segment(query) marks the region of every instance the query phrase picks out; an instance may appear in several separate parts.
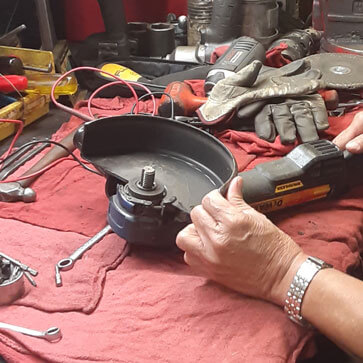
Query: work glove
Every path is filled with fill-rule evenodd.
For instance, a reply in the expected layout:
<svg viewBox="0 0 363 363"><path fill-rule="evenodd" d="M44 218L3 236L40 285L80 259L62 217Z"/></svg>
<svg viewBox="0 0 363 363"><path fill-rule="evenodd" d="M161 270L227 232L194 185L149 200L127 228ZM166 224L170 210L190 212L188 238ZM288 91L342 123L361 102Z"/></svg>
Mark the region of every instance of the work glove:
<svg viewBox="0 0 363 363"><path fill-rule="evenodd" d="M241 107L257 101L267 101L268 99L280 97L280 98L293 97L311 94L325 87L324 81L320 80L321 74L319 70L313 69L302 59L291 63L283 67L279 68L262 67L261 61L255 61L238 72L218 82L212 91L206 103L197 110L197 114L203 123L210 125L229 120L235 111Z"/></svg>
<svg viewBox="0 0 363 363"><path fill-rule="evenodd" d="M242 125L249 121L252 117L254 121L255 132L260 138L273 143L278 133L282 144L294 143L298 134L303 142L307 142L314 141L319 139L318 131L324 130L329 127L328 117L324 99L318 94L312 94L294 98L280 99L270 100L267 105L260 104L260 110L257 109L257 104L252 104L243 108L238 111L238 124ZM251 106L255 106L253 111ZM233 126L238 129L238 125ZM256 115L252 115L254 111Z"/></svg>

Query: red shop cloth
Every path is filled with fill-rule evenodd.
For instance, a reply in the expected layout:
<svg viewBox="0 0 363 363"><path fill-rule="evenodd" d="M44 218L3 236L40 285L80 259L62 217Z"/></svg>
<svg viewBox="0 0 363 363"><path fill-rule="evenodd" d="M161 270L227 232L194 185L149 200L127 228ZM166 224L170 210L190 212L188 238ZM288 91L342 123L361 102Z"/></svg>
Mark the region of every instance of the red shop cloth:
<svg viewBox="0 0 363 363"><path fill-rule="evenodd" d="M41 271L37 278L39 288L27 287L26 296L9 307L0 307L1 321L41 330L54 326L61 328L64 338L56 344L6 331L0 332L0 355L10 362L106 362L176 362L294 362L299 358L312 354L312 333L290 322L279 307L240 295L194 275L182 261L181 255L139 249L122 262L124 242L114 234L108 236L84 255L71 270L62 273L64 287L56 288L54 284L54 265L60 259L66 257L92 235L105 226L107 207L103 179L84 170L71 160L56 166L36 181L33 186L38 194L37 203L0 203L0 250ZM360 265L359 249L362 251L363 187L352 189L339 200L327 200L296 207L277 213L271 218L300 244L307 253L321 258L343 271L352 270ZM231 148L240 166L258 162L278 157L290 150L277 141L272 145L257 138L254 134L226 131L221 138ZM134 101L116 98L112 100L95 100L92 112L102 114L122 114ZM351 115L333 122L328 134L331 138L349 123ZM58 131L54 138L59 139L82 122L74 117ZM150 110L151 101L144 105ZM82 103L80 111L87 112Z"/></svg>

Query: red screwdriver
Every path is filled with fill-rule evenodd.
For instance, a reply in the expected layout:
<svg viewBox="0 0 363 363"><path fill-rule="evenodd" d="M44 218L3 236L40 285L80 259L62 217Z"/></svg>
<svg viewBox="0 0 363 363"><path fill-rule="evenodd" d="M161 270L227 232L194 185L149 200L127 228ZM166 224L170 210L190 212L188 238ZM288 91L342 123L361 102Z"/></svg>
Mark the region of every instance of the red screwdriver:
<svg viewBox="0 0 363 363"><path fill-rule="evenodd" d="M5 93L11 93L15 91L15 88L19 91L26 91L26 93L30 93L43 94L49 95L51 91L53 85L61 76L61 74L37 74L29 74L25 77L26 76L14 75L9 75L0 77L0 92ZM69 77L64 78L55 89L55 95L70 95L76 93L78 86L76 79L71 76L67 76Z"/></svg>

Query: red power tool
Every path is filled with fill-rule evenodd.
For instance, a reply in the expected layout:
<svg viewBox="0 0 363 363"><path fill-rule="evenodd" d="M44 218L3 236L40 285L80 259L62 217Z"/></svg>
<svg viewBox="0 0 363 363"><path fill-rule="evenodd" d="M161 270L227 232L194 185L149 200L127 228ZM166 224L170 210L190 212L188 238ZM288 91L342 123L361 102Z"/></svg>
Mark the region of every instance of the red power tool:
<svg viewBox="0 0 363 363"><path fill-rule="evenodd" d="M177 81L169 84L165 90L165 93L169 94L172 100L167 96L163 95L159 104L158 111L159 115L165 117L172 117L172 112L171 106L174 102L174 115L181 116L192 116L196 110L204 104L207 100L207 98L194 95L192 88L187 83ZM323 90L318 93L323 97L328 110L333 110L337 108L338 104L338 94L336 90Z"/></svg>
<svg viewBox="0 0 363 363"><path fill-rule="evenodd" d="M166 87L165 91L169 96L170 94L171 100L168 96L164 95L161 98L158 109L158 115L165 117L172 117L172 104L174 104L174 115L183 116L192 116L194 112L206 102L207 98L194 95L191 87L185 82L176 81L171 83Z"/></svg>

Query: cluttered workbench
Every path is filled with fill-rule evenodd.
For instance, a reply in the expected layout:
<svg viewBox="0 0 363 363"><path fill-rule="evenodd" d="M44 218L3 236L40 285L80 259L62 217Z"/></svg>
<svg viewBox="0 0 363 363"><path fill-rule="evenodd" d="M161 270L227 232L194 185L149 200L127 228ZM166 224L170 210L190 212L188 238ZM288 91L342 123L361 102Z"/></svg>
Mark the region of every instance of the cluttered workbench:
<svg viewBox="0 0 363 363"><path fill-rule="evenodd" d="M122 1L98 0L106 31L89 36L83 42L71 42L61 57L51 50L28 50L14 44L0 45L0 58L12 71L0 70L5 96L15 99L0 110L2 124L7 125L0 147L0 312L0 358L7 362L283 362L353 362L352 358L316 332L291 322L280 307L236 292L196 274L183 262L183 255L175 244L176 235L190 223L190 212L208 192L217 188L224 196L232 178L238 174L244 179L243 194L246 201L290 236L309 255L319 257L339 270L362 279L363 219L362 157L339 150L332 140L350 125L361 109L363 78L361 73L363 34L358 42L356 30L339 29L323 14L340 11L341 20L353 15L362 27L363 14L354 0L354 15L336 1L315 1L312 14L302 21L291 2L227 1L189 1L185 16L172 14L156 23L126 22ZM250 20L266 14L269 21L252 25ZM22 120L9 128L9 118ZM343 32L347 37L335 38L336 31ZM52 71L43 72L49 63ZM47 78L40 87L40 77ZM12 33L6 41L14 41Z"/></svg>

